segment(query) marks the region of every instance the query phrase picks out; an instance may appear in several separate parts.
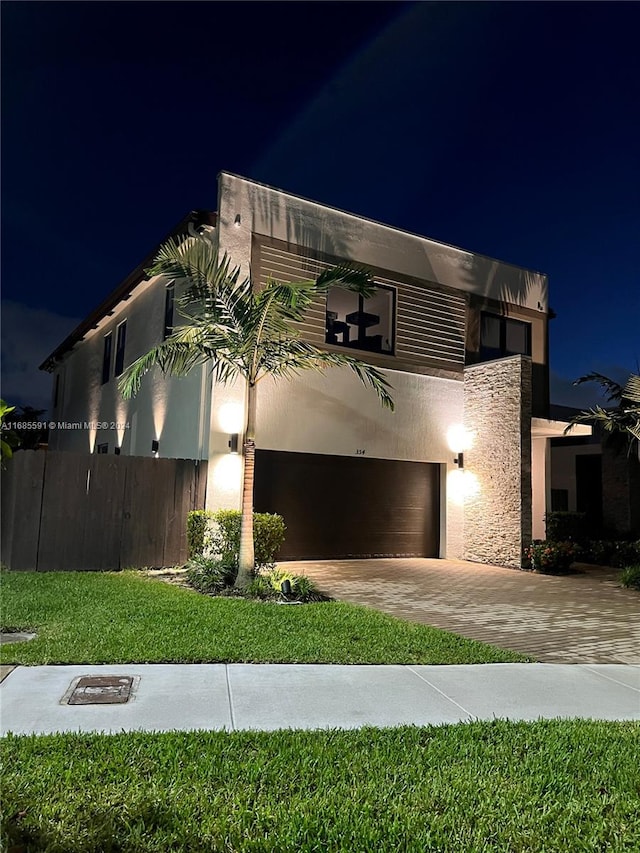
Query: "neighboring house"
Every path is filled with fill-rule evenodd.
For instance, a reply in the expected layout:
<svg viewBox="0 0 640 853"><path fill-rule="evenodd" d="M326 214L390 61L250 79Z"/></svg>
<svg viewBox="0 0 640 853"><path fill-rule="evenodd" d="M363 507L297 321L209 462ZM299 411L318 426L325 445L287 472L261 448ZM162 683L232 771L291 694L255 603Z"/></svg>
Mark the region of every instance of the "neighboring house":
<svg viewBox="0 0 640 853"><path fill-rule="evenodd" d="M615 534L632 534L640 538L640 448L637 441L627 453L622 440L619 446L606 441L606 435L596 428L591 436L569 435L551 439L551 477L550 510L586 513L588 527L594 537L602 535L607 538ZM551 405L552 417L569 422L581 410L574 408Z"/></svg>
<svg viewBox="0 0 640 853"><path fill-rule="evenodd" d="M566 426L548 419L548 300L546 276L393 228L223 172L219 177L217 213L193 212L173 233L203 232L259 285L269 276L291 280L314 277L329 265L346 260L368 266L378 287L369 300L336 289L310 311L299 331L306 340L331 349L346 349L387 372L397 410L392 414L346 369L332 369L323 375L306 373L291 382L266 379L259 385L255 505L258 510L282 512L289 531L283 556L307 558L383 555L448 556L519 567L523 545L544 534L543 515L550 505L549 440ZM89 424L90 429L55 429L49 438L52 449L208 459L207 505L211 508L239 506L242 457L229 452L243 421L244 388L213 385L206 367L182 379L166 378L154 370L145 380L137 398L126 403L117 393L117 377L124 367L162 339L177 321L175 303L181 283L144 277L151 255L58 347L41 367L54 373L54 421Z"/></svg>

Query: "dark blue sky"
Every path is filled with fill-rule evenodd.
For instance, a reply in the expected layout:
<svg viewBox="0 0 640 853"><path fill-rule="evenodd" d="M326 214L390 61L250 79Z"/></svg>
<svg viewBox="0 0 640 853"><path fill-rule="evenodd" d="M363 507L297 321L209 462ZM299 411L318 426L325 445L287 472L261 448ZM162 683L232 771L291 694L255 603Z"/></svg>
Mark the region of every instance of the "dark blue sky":
<svg viewBox="0 0 640 853"><path fill-rule="evenodd" d="M552 307L558 315L551 325L552 401L580 405L588 399L569 382L594 369L622 378L640 362L640 288L638 280L638 238L640 234L640 62L637 44L640 10L638 3L387 3L263 2L25 3L6 0L2 5L2 178L3 396L14 402L47 404L49 380L36 366L191 208L216 208L216 173L225 169L349 211L549 274Z"/></svg>

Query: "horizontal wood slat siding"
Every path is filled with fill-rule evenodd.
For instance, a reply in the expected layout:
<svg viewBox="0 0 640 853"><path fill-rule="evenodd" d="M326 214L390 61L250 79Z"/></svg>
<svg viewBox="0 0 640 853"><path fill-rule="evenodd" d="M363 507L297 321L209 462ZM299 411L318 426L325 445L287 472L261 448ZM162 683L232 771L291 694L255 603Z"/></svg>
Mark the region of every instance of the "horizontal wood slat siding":
<svg viewBox="0 0 640 853"><path fill-rule="evenodd" d="M395 288L397 292L396 310L395 367L403 370L406 365L435 362L442 367L454 370L463 370L465 355L466 298L464 293L444 289L428 283L409 283L385 276L374 274L377 283ZM303 256L292 251L275 245L259 243L259 281L263 286L269 277L289 281L298 281L317 277L321 272L330 267L331 263ZM308 312L305 322L297 324L303 337L313 344L323 344L325 340L325 320L326 304L324 299L317 301ZM376 361L368 352L363 358ZM390 367L389 356L385 356L385 362Z"/></svg>

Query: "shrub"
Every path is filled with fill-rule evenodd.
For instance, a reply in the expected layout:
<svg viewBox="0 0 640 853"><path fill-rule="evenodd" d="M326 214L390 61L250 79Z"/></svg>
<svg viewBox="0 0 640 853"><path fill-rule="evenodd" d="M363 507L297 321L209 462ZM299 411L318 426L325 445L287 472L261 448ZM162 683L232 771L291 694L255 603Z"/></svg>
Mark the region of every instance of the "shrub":
<svg viewBox="0 0 640 853"><path fill-rule="evenodd" d="M225 565L233 563L237 568L240 545L241 512L237 510L220 510L216 511L196 510L188 513L187 528L188 553L190 560L199 555L210 554L217 556ZM271 567L275 565L275 557L284 540L286 528L282 517L276 514L262 513L254 513L254 544L256 569Z"/></svg>
<svg viewBox="0 0 640 853"><path fill-rule="evenodd" d="M248 597L259 598L265 600L296 601L305 603L325 601L329 599L321 593L313 582L305 576L295 575L289 572L275 569L257 575L251 582L245 590ZM289 580L291 584L291 593L285 597L281 589L281 585L285 580Z"/></svg>
<svg viewBox="0 0 640 853"><path fill-rule="evenodd" d="M186 576L188 583L200 592L211 594L219 593L232 584L237 572L236 566L222 560L201 555L195 555L187 564Z"/></svg>
<svg viewBox="0 0 640 853"><path fill-rule="evenodd" d="M587 543L584 561L601 565L606 565L619 568L640 562L640 540L635 542L627 541L593 540Z"/></svg>
<svg viewBox="0 0 640 853"><path fill-rule="evenodd" d="M195 510L189 512L187 516L187 529L188 559L191 560L197 556L204 554L208 544L208 532L213 514L211 511L203 510Z"/></svg>
<svg viewBox="0 0 640 853"><path fill-rule="evenodd" d="M566 571L574 561L580 557L581 549L572 541L558 542L546 540L544 541L535 541L525 549L525 559L533 570L545 573L550 573Z"/></svg>
<svg viewBox="0 0 640 853"><path fill-rule="evenodd" d="M581 542L585 539L587 534L586 519L586 513L559 511L545 513L546 531L547 541L559 542L576 541Z"/></svg>
<svg viewBox="0 0 640 853"><path fill-rule="evenodd" d="M255 564L257 570L273 566L275 562L275 557L283 542L286 528L282 517L276 514L262 513L254 513L254 536ZM213 527L210 547L212 552L218 554L224 560L233 560L237 567L240 546L241 512L236 510L220 510L212 514Z"/></svg>
<svg viewBox="0 0 640 853"><path fill-rule="evenodd" d="M632 588L640 590L640 563L628 566L621 572L620 579L623 586L628 588Z"/></svg>

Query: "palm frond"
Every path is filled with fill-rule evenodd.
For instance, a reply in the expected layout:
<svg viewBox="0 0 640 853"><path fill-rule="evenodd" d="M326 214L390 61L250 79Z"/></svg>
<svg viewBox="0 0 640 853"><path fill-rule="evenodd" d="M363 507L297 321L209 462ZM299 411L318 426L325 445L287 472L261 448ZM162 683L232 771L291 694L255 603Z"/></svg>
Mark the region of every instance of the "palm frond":
<svg viewBox="0 0 640 853"><path fill-rule="evenodd" d="M126 400L135 396L139 390L143 378L153 367L157 367L165 374L176 376L185 376L196 366L210 362L214 373L218 381L225 382L241 373L243 369L242 359L235 358L229 346L229 337L224 331L213 328L204 329L194 326L176 328L171 336L135 361L125 369L118 382L119 391Z"/></svg>
<svg viewBox="0 0 640 853"><path fill-rule="evenodd" d="M320 372L330 366L347 367L355 373L363 384L374 390L383 406L393 411L394 403L390 393L392 387L384 374L376 368L350 355L322 350L303 341L294 339L273 343L269 346L265 346L261 361L261 374L258 379L266 375L289 379L305 370L312 370Z"/></svg>
<svg viewBox="0 0 640 853"><path fill-rule="evenodd" d="M616 402L620 400L623 390L621 385L610 378L596 372L593 372L579 378L572 383L576 386L588 382L597 382L602 388L606 395L609 402Z"/></svg>
<svg viewBox="0 0 640 853"><path fill-rule="evenodd" d="M332 287L337 287L356 292L366 298L372 296L375 291L375 285L371 273L366 268L355 265L344 263L323 271L313 284L317 293L325 293Z"/></svg>
<svg viewBox="0 0 640 853"><path fill-rule="evenodd" d="M183 278L188 280L192 288L203 286L208 288L213 287L223 279L240 274L236 268L232 268L229 259L225 256L219 260L217 249L211 241L204 237L185 236L181 238L173 238L164 243L157 252L152 265L146 272L149 276L163 275L169 278Z"/></svg>
<svg viewBox="0 0 640 853"><path fill-rule="evenodd" d="M640 405L640 375L636 374L631 374L622 392L622 396L624 399Z"/></svg>

